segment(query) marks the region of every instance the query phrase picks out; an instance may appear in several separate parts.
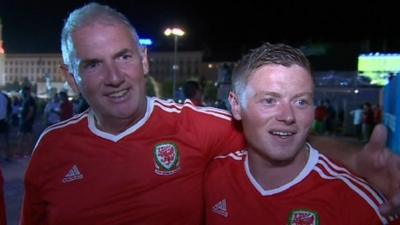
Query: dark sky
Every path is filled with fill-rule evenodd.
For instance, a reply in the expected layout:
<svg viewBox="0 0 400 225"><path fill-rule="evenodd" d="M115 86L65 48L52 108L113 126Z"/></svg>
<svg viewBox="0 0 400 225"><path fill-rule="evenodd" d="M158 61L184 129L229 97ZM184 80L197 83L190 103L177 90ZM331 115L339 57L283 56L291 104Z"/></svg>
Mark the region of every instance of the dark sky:
<svg viewBox="0 0 400 225"><path fill-rule="evenodd" d="M188 34L179 41L179 48L186 50L204 50L209 58L233 60L250 48L256 47L265 41L276 42L284 42L297 46L312 43L339 43L339 46L348 46L352 43L364 43L364 49L378 51L400 51L400 12L395 4L382 1L370 1L370 3L352 3L348 0L344 2L328 0L315 3L306 3L310 1L291 1L286 0L276 1L271 0L245 1L236 1L232 3L225 1L197 1L193 0L181 1L121 0L119 1L98 1L108 4L125 14L137 29L140 36L152 38L155 43L152 50L172 50L173 40L163 36L163 30L169 25L179 25L185 29ZM5 51L9 53L50 53L59 52L59 38L63 20L71 10L83 4L88 1L66 0L38 1L6 0L0 0L0 16L3 22L3 35Z"/></svg>

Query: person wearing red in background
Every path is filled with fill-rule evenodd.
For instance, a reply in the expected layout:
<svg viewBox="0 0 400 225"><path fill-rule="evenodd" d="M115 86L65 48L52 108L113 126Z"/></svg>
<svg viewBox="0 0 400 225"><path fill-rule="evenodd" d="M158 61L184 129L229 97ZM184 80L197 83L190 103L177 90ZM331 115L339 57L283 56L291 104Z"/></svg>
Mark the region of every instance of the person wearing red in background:
<svg viewBox="0 0 400 225"><path fill-rule="evenodd" d="M196 106L204 106L203 101L203 96L202 91L200 87L199 82L191 80L190 81L186 81L183 88L183 91L186 98L191 100L192 103Z"/></svg>
<svg viewBox="0 0 400 225"><path fill-rule="evenodd" d="M374 126L382 122L382 112L381 108L379 104L376 104L373 108L374 125Z"/></svg>
<svg viewBox="0 0 400 225"><path fill-rule="evenodd" d="M363 142L367 142L369 139L373 129L374 125L374 114L370 103L369 102L365 102L363 105L362 124L362 140Z"/></svg>
<svg viewBox="0 0 400 225"><path fill-rule="evenodd" d="M315 109L314 119L313 126L313 130L315 134L324 134L325 130L325 122L328 112L326 107L324 104L320 103Z"/></svg>
<svg viewBox="0 0 400 225"><path fill-rule="evenodd" d="M68 96L66 92L60 92L59 95L61 103L60 104L60 121L63 121L68 119L72 117L73 115L73 104L69 101Z"/></svg>

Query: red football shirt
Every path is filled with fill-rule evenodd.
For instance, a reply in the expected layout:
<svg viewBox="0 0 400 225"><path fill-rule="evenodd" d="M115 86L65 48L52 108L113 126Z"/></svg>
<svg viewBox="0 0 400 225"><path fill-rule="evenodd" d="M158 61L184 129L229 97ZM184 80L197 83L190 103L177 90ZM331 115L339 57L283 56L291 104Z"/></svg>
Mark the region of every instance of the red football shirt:
<svg viewBox="0 0 400 225"><path fill-rule="evenodd" d="M232 153L224 157L217 157L210 165L205 182L207 225L242 225L246 224L257 225L283 225L287 224L294 225L357 225L388 224L390 219L382 217L378 211L378 207L383 201L383 197L375 191L363 180L355 176L344 168L337 165L316 150L311 148L307 164L297 177L290 182L278 188L265 191L251 174L249 170L246 151Z"/></svg>
<svg viewBox="0 0 400 225"><path fill-rule="evenodd" d="M213 108L196 108L190 103L180 105L155 98L148 98L147 112L143 118L125 131L117 135L108 134L97 129L91 111L78 115L68 120L49 127L39 138L26 173L25 184L25 193L22 217L22 225L81 225L164 224L195 225L201 223L203 212L203 176L208 162L222 151L231 151L239 149L245 145L242 135L235 129L229 113L226 111Z"/></svg>

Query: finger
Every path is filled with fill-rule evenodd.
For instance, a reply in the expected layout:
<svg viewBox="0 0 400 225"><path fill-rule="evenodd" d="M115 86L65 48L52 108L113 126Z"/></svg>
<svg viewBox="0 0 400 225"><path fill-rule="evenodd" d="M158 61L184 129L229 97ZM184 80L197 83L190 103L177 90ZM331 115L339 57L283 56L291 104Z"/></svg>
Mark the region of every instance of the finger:
<svg viewBox="0 0 400 225"><path fill-rule="evenodd" d="M386 127L382 124L377 124L374 129L372 133L369 141L366 146L366 148L370 151L374 152L375 151L382 151L382 149L384 149L386 145L387 135L387 131Z"/></svg>
<svg viewBox="0 0 400 225"><path fill-rule="evenodd" d="M379 124L375 126L375 127L368 143L363 147L362 154L375 155L374 157L375 159L372 164L375 169L380 169L385 167L387 162L390 151L388 148L385 148L386 144L387 136L387 132L386 128L383 124Z"/></svg>

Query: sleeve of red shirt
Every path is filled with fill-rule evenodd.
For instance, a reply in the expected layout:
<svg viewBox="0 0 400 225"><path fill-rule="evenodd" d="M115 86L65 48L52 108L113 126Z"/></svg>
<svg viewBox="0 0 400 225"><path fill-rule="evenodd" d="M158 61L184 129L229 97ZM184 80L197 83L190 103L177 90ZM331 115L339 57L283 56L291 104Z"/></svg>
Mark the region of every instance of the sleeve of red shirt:
<svg viewBox="0 0 400 225"><path fill-rule="evenodd" d="M198 134L198 138L197 142L202 146L201 148L205 150L205 156L208 161L219 155L224 155L236 151L243 149L245 146L245 140L243 135L241 131L240 123L234 120L231 115L228 111L216 109L208 108L207 113L199 113L191 111L192 115L191 114L190 126L192 130Z"/></svg>

